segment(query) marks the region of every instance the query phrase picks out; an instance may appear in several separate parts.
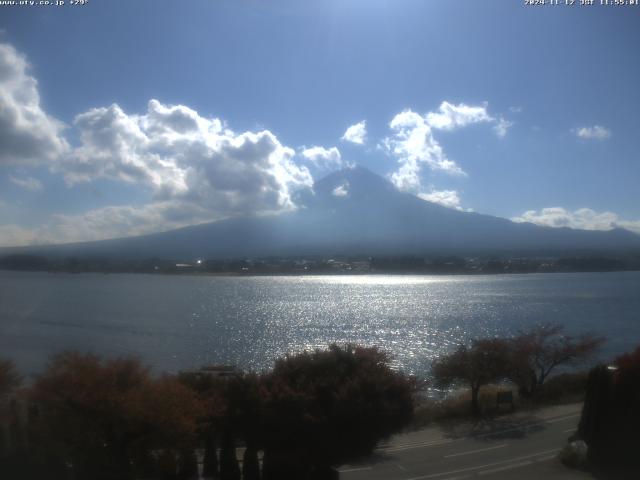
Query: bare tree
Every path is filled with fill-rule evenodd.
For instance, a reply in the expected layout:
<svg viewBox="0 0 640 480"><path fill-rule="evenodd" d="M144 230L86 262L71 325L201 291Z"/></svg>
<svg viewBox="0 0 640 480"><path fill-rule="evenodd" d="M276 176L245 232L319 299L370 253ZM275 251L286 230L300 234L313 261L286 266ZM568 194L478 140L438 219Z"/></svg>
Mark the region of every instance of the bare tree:
<svg viewBox="0 0 640 480"><path fill-rule="evenodd" d="M604 342L604 338L588 333L575 337L563 334L564 327L557 324L541 324L515 337L511 342L510 377L518 386L522 396L531 396L535 394L556 367L570 364L590 358Z"/></svg>
<svg viewBox="0 0 640 480"><path fill-rule="evenodd" d="M505 340L497 338L474 340L470 347L462 345L454 352L435 361L432 367L432 373L437 384L445 387L458 382L466 383L471 388L471 410L474 415L480 414L479 391L482 386L501 379L507 377L508 373L507 367L510 354L509 349L509 343Z"/></svg>

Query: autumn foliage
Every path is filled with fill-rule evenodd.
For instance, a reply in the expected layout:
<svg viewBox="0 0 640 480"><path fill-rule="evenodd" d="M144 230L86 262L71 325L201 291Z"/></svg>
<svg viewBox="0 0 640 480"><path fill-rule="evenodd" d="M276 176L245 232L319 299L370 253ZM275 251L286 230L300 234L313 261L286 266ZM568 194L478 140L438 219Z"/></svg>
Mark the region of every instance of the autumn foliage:
<svg viewBox="0 0 640 480"><path fill-rule="evenodd" d="M509 377L518 385L521 395L527 397L534 396L542 386L551 373L560 366L574 364L591 358L604 342L604 338L588 333L578 336L573 336L565 334L561 325L553 324L541 324L515 337L512 341L512 354L510 360L510 370Z"/></svg>
<svg viewBox="0 0 640 480"><path fill-rule="evenodd" d="M471 410L474 415L480 414L479 395L480 388L484 385L506 378L509 373L509 359L511 351L509 342L502 339L495 338L493 339L482 339L473 341L470 346L461 345L454 352L435 361L432 367L432 373L438 385L447 386L457 383L461 383L469 387L471 391Z"/></svg>
<svg viewBox="0 0 640 480"><path fill-rule="evenodd" d="M264 378L262 388L263 433L262 437L265 453L265 478L307 478L311 475L321 476L328 469L356 459L371 452L379 440L403 428L410 421L413 411L413 384L411 380L390 368L388 355L378 349L347 346L343 348L333 345L327 350L319 350L286 357L277 361L273 372Z"/></svg>
<svg viewBox="0 0 640 480"><path fill-rule="evenodd" d="M66 352L53 356L44 371L12 403L24 407L21 414L12 415L14 431L11 449L0 449L0 472L8 478L64 480L192 480L198 477L199 457L205 477L223 480L293 479L297 480L331 478L336 474L333 468L371 452L379 440L399 430L409 422L413 411L414 381L393 370L385 353L375 348L333 345L328 349L291 355L277 361L273 370L259 375L237 373L227 377L216 377L205 370L185 372L177 376L156 376L135 357L108 359L89 354ZM0 387L3 393L11 393L21 380L10 361L0 364ZM241 469L238 459L238 446L245 446ZM258 451L264 452L263 460L259 462Z"/></svg>
<svg viewBox="0 0 640 480"><path fill-rule="evenodd" d="M202 406L194 392L172 377L153 378L148 370L135 358L107 360L92 355L69 352L53 357L44 373L37 379L31 390L31 400L36 409L30 424L35 443L40 449L37 456L42 460L44 468L62 472L71 468L75 479L128 479L151 473L154 454L163 450L177 450L194 444L198 418L202 413Z"/></svg>
<svg viewBox="0 0 640 480"><path fill-rule="evenodd" d="M480 414L479 393L481 387L493 382L510 381L517 386L521 397L533 398L540 393L552 372L563 366L573 365L591 358L604 342L603 338L590 334L581 335L576 337L564 334L562 325L540 324L511 338L490 338L474 340L470 345L461 345L451 353L434 360L432 367L432 373L436 384L440 386L449 386L453 384L463 384L471 390L471 412L476 415Z"/></svg>

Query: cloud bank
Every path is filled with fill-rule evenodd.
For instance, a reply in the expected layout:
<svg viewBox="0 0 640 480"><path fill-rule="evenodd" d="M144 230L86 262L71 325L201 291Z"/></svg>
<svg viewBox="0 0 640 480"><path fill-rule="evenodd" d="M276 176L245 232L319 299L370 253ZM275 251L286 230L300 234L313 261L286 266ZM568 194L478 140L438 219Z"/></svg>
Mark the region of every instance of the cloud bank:
<svg viewBox="0 0 640 480"><path fill-rule="evenodd" d="M337 147L310 146L298 154L269 130L235 132L222 119L204 116L186 105L170 105L151 98L145 112L126 112L117 104L93 108L76 116L72 123L79 140L72 146L64 137L66 125L46 112L41 104L37 80L30 74L28 61L9 44L0 44L0 167L13 168L21 174L6 176L17 187L36 192L45 188L39 179L24 174L30 167L46 168L62 176L69 187L103 180L127 184L148 194L148 202L140 205L107 206L76 214L57 213L37 228L27 228L17 225L0 225L0 245L16 245L94 240L150 233L241 215L268 215L295 209L293 191L312 186L313 180L308 167L295 162L300 159L319 170L332 170L346 165ZM422 177L424 169L461 177L468 175L461 166L448 157L436 137L440 131L453 131L475 124L488 124L499 138L505 137L513 123L505 118L490 116L486 105L453 104L445 101L435 110L422 115L408 109L396 114L388 125L392 133L380 143L382 148L397 161L397 168L389 175L396 188L414 193L425 200L462 211L459 191L423 188ZM549 226L602 230L620 227L640 233L640 221L623 220L611 212L598 212L585 208L573 211L555 207L528 211L511 220ZM571 130L580 139L603 141L611 138L611 131L599 124ZM341 140L363 146L367 141L367 126L364 120L348 127ZM332 194L339 197L349 196L349 184L336 187Z"/></svg>
<svg viewBox="0 0 640 480"><path fill-rule="evenodd" d="M554 227L567 227L576 229L595 230L610 230L614 228L623 228L640 234L640 221L630 221L621 219L618 215L612 212L597 212L588 208L583 208L573 211L568 210L561 207L551 207L549 208L544 208L538 211L534 210L527 211L521 215L510 219L516 222L528 222L543 226Z"/></svg>
<svg viewBox="0 0 640 480"><path fill-rule="evenodd" d="M54 172L62 175L69 186L106 179L146 190L150 197L150 203L137 206L107 206L77 215L57 214L37 229L26 229L16 225L3 225L0 229L0 242L4 245L16 245L93 240L148 233L240 215L266 215L296 209L291 193L300 188L311 187L313 181L309 169L294 162L295 150L284 145L268 130L234 133L221 119L204 117L185 105L166 105L155 99L149 101L147 111L140 114L128 114L118 104L95 108L77 115L73 123L79 134L79 144L73 149L60 136L62 125L40 110L35 80L25 77L26 62L9 46L1 49L0 82L4 86L26 81L26 95L18 93L19 87L1 90L0 123L5 126L0 135L0 164L25 167L46 165ZM9 180L20 187L34 191L42 189L42 183L35 178L10 176ZM325 161L339 162L339 152L335 148L326 150Z"/></svg>
<svg viewBox="0 0 640 480"><path fill-rule="evenodd" d="M213 220L234 215L274 213L295 208L290 194L294 189L313 184L309 170L294 163L294 150L281 144L277 137L268 130L238 133L226 128L220 119L202 117L194 110L182 105L167 105L152 99L145 114L128 115L116 104L106 108L96 108L77 116L74 123L80 132L81 144L61 167L66 180L71 184L103 178L142 185L149 189L156 201L173 201L184 206L186 211L203 210L207 212L207 220Z"/></svg>
<svg viewBox="0 0 640 480"><path fill-rule="evenodd" d="M5 165L33 166L51 164L67 151L68 145L61 135L65 124L46 114L41 107L37 82L28 72L29 66L25 58L10 45L0 43L0 166Z"/></svg>

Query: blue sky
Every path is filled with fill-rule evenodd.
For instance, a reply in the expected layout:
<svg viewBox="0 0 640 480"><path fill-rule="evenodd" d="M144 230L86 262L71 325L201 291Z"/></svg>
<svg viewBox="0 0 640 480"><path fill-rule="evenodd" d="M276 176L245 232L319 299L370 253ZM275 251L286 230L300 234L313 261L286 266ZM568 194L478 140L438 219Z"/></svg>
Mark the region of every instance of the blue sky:
<svg viewBox="0 0 640 480"><path fill-rule="evenodd" d="M0 6L0 206L0 245L60 242L140 234L239 215L276 213L296 208L292 193L336 168L358 163L392 180L401 189L447 206L547 225L602 229L619 226L640 232L640 138L637 118L640 105L639 6L525 6L523 1L411 1L407 0L247 1L91 0L86 6L44 7Z"/></svg>

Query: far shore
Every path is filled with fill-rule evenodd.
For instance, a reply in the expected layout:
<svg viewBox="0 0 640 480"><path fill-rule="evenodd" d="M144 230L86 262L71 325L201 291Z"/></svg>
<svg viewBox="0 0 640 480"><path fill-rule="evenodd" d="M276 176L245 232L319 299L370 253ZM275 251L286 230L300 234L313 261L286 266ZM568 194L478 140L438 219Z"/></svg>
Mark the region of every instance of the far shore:
<svg viewBox="0 0 640 480"><path fill-rule="evenodd" d="M560 271L556 270L546 271L466 271L436 272L414 271L354 271L280 272L237 272L233 271L219 272L212 272L192 270L179 271L163 271L159 272L149 271L132 271L128 270L114 271L86 270L79 271L71 270L45 270L0 268L0 272L19 272L34 273L38 272L54 274L137 274L144 275L177 276L220 277L314 277L321 276L325 277L356 276L421 276L425 277L438 276L484 276L507 275L554 274L589 273L605 273L638 272L640 268L612 270L570 270Z"/></svg>

